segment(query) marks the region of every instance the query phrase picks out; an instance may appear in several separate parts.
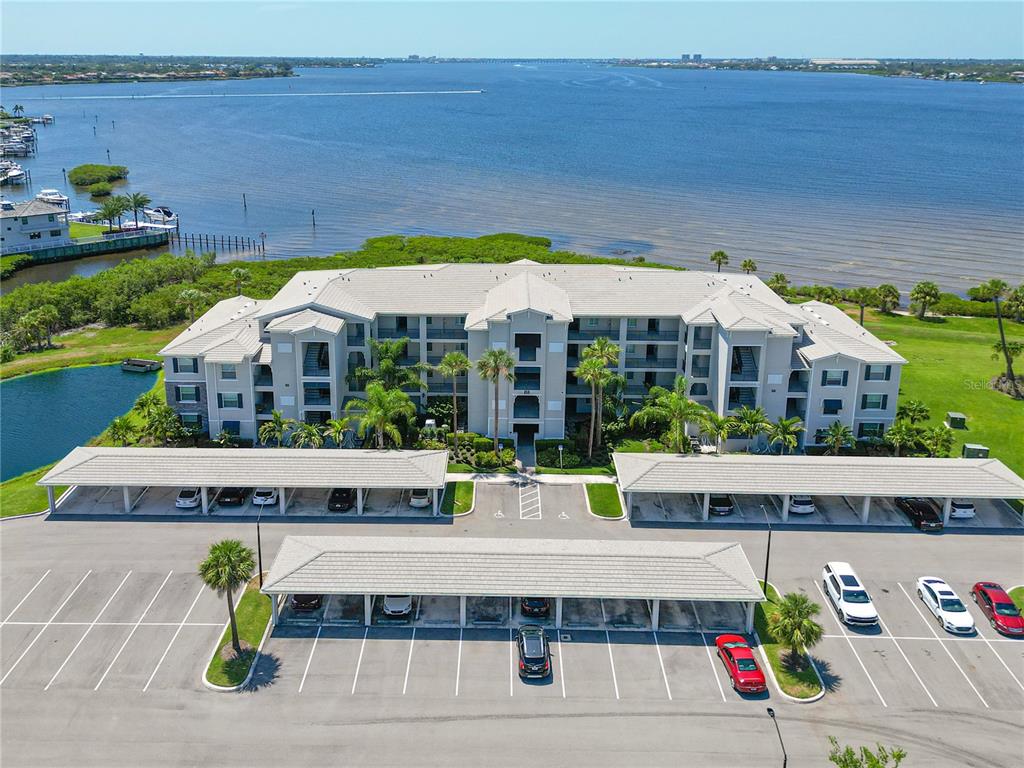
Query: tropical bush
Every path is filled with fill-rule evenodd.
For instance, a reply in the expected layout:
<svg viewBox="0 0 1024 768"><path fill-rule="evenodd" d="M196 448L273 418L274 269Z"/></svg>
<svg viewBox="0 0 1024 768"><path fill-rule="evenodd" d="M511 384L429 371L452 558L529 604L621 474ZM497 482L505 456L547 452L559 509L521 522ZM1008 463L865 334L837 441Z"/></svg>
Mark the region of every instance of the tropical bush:
<svg viewBox="0 0 1024 768"><path fill-rule="evenodd" d="M486 437L477 437L472 440L472 446L476 452L485 452L493 450L493 440Z"/></svg>
<svg viewBox="0 0 1024 768"><path fill-rule="evenodd" d="M6 279L22 268L32 263L32 257L24 254L16 254L0 257L0 280Z"/></svg>
<svg viewBox="0 0 1024 768"><path fill-rule="evenodd" d="M508 466L514 464L515 460L515 451L511 448L505 448L499 453L499 458L502 466Z"/></svg>
<svg viewBox="0 0 1024 768"><path fill-rule="evenodd" d="M93 184L89 185L88 190L91 197L105 197L111 195L113 187L110 183L104 182L98 182Z"/></svg>
<svg viewBox="0 0 1024 768"><path fill-rule="evenodd" d="M473 465L480 468L497 468L500 464L500 460L497 454L492 451L477 451L474 456Z"/></svg>
<svg viewBox="0 0 1024 768"><path fill-rule="evenodd" d="M67 173L68 181L77 186L87 186L102 182L109 182L124 179L128 176L128 168L124 166L97 164L83 164L72 169Z"/></svg>
<svg viewBox="0 0 1024 768"><path fill-rule="evenodd" d="M557 448L548 448L538 453L537 459L539 466L552 467L559 467L559 453ZM583 462L582 456L575 452L570 450L563 450L561 458L561 467L567 469L579 467Z"/></svg>
<svg viewBox="0 0 1024 768"><path fill-rule="evenodd" d="M443 450L449 447L445 442L438 440L429 438L427 439L422 439L417 442L415 447L420 450Z"/></svg>

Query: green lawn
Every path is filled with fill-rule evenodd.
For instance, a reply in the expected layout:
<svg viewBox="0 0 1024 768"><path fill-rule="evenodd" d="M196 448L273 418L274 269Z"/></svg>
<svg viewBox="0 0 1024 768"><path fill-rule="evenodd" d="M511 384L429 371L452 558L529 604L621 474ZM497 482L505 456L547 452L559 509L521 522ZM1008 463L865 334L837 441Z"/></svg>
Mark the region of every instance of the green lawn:
<svg viewBox="0 0 1024 768"><path fill-rule="evenodd" d="M769 602L757 604L755 608L755 628L780 686L785 693L796 698L810 698L821 692L822 688L817 676L810 664L807 655L803 655L802 669L795 670L787 663L789 652L787 648L777 643L768 626L768 618L774 611L775 605L780 598L776 590L770 584L766 592ZM759 582L764 589L764 582ZM784 655L787 661L783 660Z"/></svg>
<svg viewBox="0 0 1024 768"><path fill-rule="evenodd" d="M108 229L107 225L76 222L69 223L71 238L76 239L81 238L101 236Z"/></svg>
<svg viewBox="0 0 1024 768"><path fill-rule="evenodd" d="M1022 612L1024 612L1024 586L1018 586L1011 589L1008 593L1013 601Z"/></svg>
<svg viewBox="0 0 1024 768"><path fill-rule="evenodd" d="M41 512L47 509L48 505L46 489L35 484L54 464L50 464L0 483L0 517L8 517ZM67 489L64 487L56 487L55 492L58 498Z"/></svg>
<svg viewBox="0 0 1024 768"><path fill-rule="evenodd" d="M461 514L467 512L473 507L475 491L475 483L471 481L456 481L447 484L441 509L442 514L446 515Z"/></svg>
<svg viewBox="0 0 1024 768"><path fill-rule="evenodd" d="M213 684L226 687L238 685L244 681L256 656L256 650L265 631L271 615L271 597L259 593L258 580L253 580L247 587L242 597L235 606L235 611L239 637L244 646L249 646L242 654L227 661L221 658L221 649L230 645L231 639L230 627L226 628L217 649L214 653L206 672L206 679ZM227 607L225 603L224 609L225 621L227 620Z"/></svg>
<svg viewBox="0 0 1024 768"><path fill-rule="evenodd" d="M1020 437L1020 426L1024 421L1024 403L988 388L988 381L1003 370L1002 363L991 359L992 345L999 341L996 320L984 318L931 318L921 321L915 317L885 316L869 311L865 326L881 339L895 341L894 350L909 361L903 369L900 393L900 400L919 399L929 407L931 414L929 425L941 425L947 411L963 412L967 417L968 430L954 430L957 440L951 455L959 456L963 442L979 443L990 447L992 457L999 459L1016 472L1024 476L1024 441ZM1024 342L1024 326L1010 321L1003 321L1008 338Z"/></svg>
<svg viewBox="0 0 1024 768"><path fill-rule="evenodd" d="M537 474L557 474L590 475L598 475L611 476L615 474L614 465L610 464L597 466L582 466L574 468L569 468L561 469L557 467L552 467L540 466L536 467Z"/></svg>
<svg viewBox="0 0 1024 768"><path fill-rule="evenodd" d="M624 514L617 487L613 484L607 483L587 483L585 487L590 506L590 510L596 515L607 518L622 518Z"/></svg>
<svg viewBox="0 0 1024 768"><path fill-rule="evenodd" d="M53 337L54 348L40 351L31 351L18 354L12 362L0 365L0 379L21 375L74 366L100 364L119 362L128 357L140 357L155 358L157 352L179 333L184 326L177 326L165 329L147 330L130 327L88 328Z"/></svg>

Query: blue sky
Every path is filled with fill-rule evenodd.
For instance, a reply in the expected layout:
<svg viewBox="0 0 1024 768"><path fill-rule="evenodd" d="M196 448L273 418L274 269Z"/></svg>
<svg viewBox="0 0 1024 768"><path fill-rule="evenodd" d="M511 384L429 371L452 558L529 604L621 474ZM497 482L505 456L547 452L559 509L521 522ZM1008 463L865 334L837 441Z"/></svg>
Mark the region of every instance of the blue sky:
<svg viewBox="0 0 1024 768"><path fill-rule="evenodd" d="M404 56L408 54L479 57L675 57L684 52L700 52L709 57L822 56L1024 58L1024 2L910 0L902 3L871 0L815 0L811 2L720 0L716 2L624 2L581 0L562 2L433 2L429 0L342 2L307 0L193 2L189 0L134 0L127 2L0 0L1 44L5 53L68 53L272 55L287 56Z"/></svg>

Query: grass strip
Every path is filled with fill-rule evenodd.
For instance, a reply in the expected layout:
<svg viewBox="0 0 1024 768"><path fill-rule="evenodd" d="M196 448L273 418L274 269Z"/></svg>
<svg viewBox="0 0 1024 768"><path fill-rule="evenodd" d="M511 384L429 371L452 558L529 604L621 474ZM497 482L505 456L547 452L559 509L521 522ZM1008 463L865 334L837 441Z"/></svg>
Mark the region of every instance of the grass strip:
<svg viewBox="0 0 1024 768"><path fill-rule="evenodd" d="M596 515L606 518L622 518L624 513L617 488L614 484L599 483L590 483L585 486L591 512Z"/></svg>
<svg viewBox="0 0 1024 768"><path fill-rule="evenodd" d="M0 483L0 518L13 517L21 515L38 513L48 509L48 502L46 488L34 484L55 464L50 464L28 472ZM67 489L63 486L53 488L57 498Z"/></svg>
<svg viewBox="0 0 1024 768"><path fill-rule="evenodd" d="M443 515L464 514L471 509L474 501L475 485L474 481L458 481L447 483L441 510Z"/></svg>
<svg viewBox="0 0 1024 768"><path fill-rule="evenodd" d="M541 466L536 467L536 474L586 475L609 476L614 475L614 467L610 464L605 465L593 466L581 466L573 468L565 468Z"/></svg>
<svg viewBox="0 0 1024 768"><path fill-rule="evenodd" d="M806 652L799 654L797 661L799 668L794 668L791 663L789 649L777 642L769 627L769 617L776 612L780 596L770 584L765 591L769 602L757 604L755 608L755 628L779 685L785 693L796 698L810 698L822 692L821 684L810 662L809 656ZM763 589L765 582L759 582Z"/></svg>
<svg viewBox="0 0 1024 768"><path fill-rule="evenodd" d="M258 577L248 584L242 597L235 606L236 619L239 637L244 649L242 654L225 660L222 656L222 649L231 644L231 632L228 626L225 631L206 671L206 680L215 685L229 687L240 685L248 675L250 668L256 657L258 647L271 616L271 598L259 592Z"/></svg>
<svg viewBox="0 0 1024 768"><path fill-rule="evenodd" d="M1009 590L1008 594L1015 604L1023 613L1024 611L1024 586L1019 586Z"/></svg>

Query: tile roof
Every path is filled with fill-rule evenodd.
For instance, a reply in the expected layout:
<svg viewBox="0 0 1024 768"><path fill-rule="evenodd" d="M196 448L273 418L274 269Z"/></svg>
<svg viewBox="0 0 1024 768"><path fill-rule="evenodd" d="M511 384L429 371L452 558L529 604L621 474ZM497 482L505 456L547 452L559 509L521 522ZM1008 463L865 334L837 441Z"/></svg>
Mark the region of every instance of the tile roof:
<svg viewBox="0 0 1024 768"><path fill-rule="evenodd" d="M344 325L344 319L310 309L306 309L277 317L266 325L266 330L271 331L298 333L311 329L323 330L332 334L338 334Z"/></svg>
<svg viewBox="0 0 1024 768"><path fill-rule="evenodd" d="M238 345L230 345L226 348L238 352L249 349L248 354L256 354L260 343L258 322L254 316L265 302L242 296L238 296L220 301L183 331L160 351L160 355L203 355L230 340L236 341ZM233 360L222 360L222 362L241 361L240 357Z"/></svg>
<svg viewBox="0 0 1024 768"><path fill-rule="evenodd" d="M14 204L13 209L0 209L0 218L7 218L28 217L40 215L56 214L66 214L68 210L58 203L51 203L36 199L30 200Z"/></svg>
<svg viewBox="0 0 1024 768"><path fill-rule="evenodd" d="M740 544L727 543L644 540L542 539L397 536L352 536L338 537L286 536L262 590L274 594L410 594L473 596L507 596L540 595L551 597L748 601L763 601L763 595Z"/></svg>
<svg viewBox="0 0 1024 768"><path fill-rule="evenodd" d="M800 354L810 362L838 354L854 358L869 363L906 363L905 359L876 337L866 330L839 308L817 301L811 301L796 306L806 319L805 335L812 343L800 349Z"/></svg>

